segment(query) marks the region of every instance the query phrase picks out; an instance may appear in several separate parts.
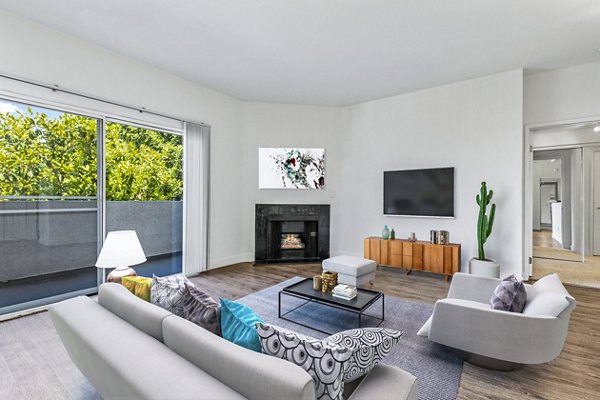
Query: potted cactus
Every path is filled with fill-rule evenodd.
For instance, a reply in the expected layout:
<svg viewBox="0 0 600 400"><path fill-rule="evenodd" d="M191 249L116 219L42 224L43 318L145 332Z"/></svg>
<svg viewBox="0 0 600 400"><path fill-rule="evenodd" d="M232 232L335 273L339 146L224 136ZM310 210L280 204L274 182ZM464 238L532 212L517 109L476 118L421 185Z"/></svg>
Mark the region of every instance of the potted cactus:
<svg viewBox="0 0 600 400"><path fill-rule="evenodd" d="M476 202L479 207L477 226L478 257L472 258L469 263L469 269L471 274L481 275L499 278L499 263L486 257L484 246L492 231L495 216L496 204L490 204L493 194L493 190L488 190L486 182L482 182L480 192L476 197ZM488 214L488 205L489 207L489 215Z"/></svg>

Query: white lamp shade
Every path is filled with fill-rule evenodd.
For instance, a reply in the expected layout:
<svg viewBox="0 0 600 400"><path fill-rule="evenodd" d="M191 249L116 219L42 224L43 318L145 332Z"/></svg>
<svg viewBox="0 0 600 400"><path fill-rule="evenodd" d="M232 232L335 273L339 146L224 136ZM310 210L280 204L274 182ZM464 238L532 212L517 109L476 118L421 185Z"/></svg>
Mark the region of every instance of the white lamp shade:
<svg viewBox="0 0 600 400"><path fill-rule="evenodd" d="M131 230L125 231L113 231L108 233L97 261L95 265L99 268L121 268L139 264L145 262L146 258L143 250L135 231Z"/></svg>

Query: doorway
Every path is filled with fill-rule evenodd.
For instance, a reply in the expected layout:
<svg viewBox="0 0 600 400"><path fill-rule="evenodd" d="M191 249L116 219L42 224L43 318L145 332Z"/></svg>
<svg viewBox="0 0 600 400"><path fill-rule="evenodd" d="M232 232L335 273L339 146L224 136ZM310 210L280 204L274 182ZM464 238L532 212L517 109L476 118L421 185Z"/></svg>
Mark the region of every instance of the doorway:
<svg viewBox="0 0 600 400"><path fill-rule="evenodd" d="M553 272L558 273L563 282L575 285L600 288L600 129L596 120L551 126L528 127L527 132L529 155L526 161L526 202L525 206L527 235L526 240L526 261L530 266L528 274L533 281Z"/></svg>

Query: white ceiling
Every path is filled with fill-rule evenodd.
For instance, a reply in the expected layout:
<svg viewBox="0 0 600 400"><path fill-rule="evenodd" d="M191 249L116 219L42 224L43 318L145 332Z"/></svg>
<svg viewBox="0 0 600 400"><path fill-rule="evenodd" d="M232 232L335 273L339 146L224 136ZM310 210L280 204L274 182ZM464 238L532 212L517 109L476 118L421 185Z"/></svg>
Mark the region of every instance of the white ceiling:
<svg viewBox="0 0 600 400"><path fill-rule="evenodd" d="M79 0L0 0L0 7L77 37L142 61L242 100L338 106L351 104L518 68L534 71L555 68L600 60L600 0L242 0Z"/></svg>

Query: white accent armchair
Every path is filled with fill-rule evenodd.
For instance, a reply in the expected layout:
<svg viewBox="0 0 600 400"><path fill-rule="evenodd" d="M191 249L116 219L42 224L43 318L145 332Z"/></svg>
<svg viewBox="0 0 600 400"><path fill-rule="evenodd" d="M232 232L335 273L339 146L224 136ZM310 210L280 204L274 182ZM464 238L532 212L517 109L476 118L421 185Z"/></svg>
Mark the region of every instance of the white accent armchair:
<svg viewBox="0 0 600 400"><path fill-rule="evenodd" d="M459 350L467 361L489 368L500 369L515 369L524 364L537 364L551 361L560 354L567 336L570 314L577 302L567 291L556 274L551 274L541 279L532 285L526 284L527 299L523 313L518 313L492 309L490 301L494 291L501 279L459 273L453 275L447 298L436 302L432 315L417 334L428 337L431 341Z"/></svg>

